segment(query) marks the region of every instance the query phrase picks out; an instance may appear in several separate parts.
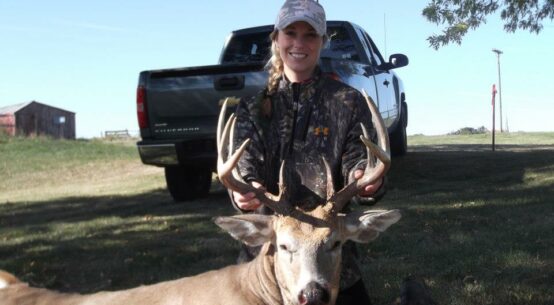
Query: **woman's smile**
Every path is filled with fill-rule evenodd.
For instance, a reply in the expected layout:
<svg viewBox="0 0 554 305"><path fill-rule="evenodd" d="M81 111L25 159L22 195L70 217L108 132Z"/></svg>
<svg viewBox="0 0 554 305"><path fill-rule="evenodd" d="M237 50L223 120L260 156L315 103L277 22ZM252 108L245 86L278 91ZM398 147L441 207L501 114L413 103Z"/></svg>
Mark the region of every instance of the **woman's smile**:
<svg viewBox="0 0 554 305"><path fill-rule="evenodd" d="M299 53L291 52L288 54L290 55L296 59L303 59L307 57L307 54L303 53Z"/></svg>

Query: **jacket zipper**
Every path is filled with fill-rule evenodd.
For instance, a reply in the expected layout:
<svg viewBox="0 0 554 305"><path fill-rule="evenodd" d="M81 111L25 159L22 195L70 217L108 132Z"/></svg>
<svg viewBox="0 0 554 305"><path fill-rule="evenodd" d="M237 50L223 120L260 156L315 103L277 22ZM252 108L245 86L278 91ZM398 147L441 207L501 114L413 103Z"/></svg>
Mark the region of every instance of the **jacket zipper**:
<svg viewBox="0 0 554 305"><path fill-rule="evenodd" d="M296 83L292 83L293 97L293 119L291 132L290 136L288 153L291 155L293 151L294 142L296 131L297 120L298 114L300 91L300 84Z"/></svg>

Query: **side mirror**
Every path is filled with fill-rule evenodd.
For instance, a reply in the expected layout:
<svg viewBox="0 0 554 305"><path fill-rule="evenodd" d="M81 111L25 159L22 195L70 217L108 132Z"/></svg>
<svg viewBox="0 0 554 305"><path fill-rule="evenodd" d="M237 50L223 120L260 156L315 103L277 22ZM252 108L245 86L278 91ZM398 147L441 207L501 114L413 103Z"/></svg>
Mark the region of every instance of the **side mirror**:
<svg viewBox="0 0 554 305"><path fill-rule="evenodd" d="M389 56L389 61L386 63L381 64L378 68L382 70L389 70L402 67L407 66L409 62L409 60L407 56L403 54L393 54Z"/></svg>

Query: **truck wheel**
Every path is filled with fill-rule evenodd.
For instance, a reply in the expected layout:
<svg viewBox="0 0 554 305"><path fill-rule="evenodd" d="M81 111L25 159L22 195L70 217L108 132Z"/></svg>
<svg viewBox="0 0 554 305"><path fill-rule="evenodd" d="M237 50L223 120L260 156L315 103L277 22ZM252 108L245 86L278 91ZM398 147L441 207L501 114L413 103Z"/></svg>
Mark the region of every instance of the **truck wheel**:
<svg viewBox="0 0 554 305"><path fill-rule="evenodd" d="M172 166L170 167L165 167L165 177L168 190L175 202L189 201L198 198L204 197L210 192L212 173L210 169L206 168L186 166Z"/></svg>
<svg viewBox="0 0 554 305"><path fill-rule="evenodd" d="M407 150L407 134L406 130L407 124L407 120L406 116L407 112L406 108L402 105L402 116L395 129L390 135L390 139L391 153L394 156L402 156L406 154Z"/></svg>

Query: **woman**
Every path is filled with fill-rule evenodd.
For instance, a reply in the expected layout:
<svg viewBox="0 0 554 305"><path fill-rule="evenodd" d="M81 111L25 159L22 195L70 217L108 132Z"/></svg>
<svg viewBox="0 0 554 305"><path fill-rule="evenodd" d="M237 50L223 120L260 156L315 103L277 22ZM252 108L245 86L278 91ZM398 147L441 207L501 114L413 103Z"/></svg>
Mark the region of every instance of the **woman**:
<svg viewBox="0 0 554 305"><path fill-rule="evenodd" d="M371 116L363 96L356 90L340 82L324 76L318 66L320 52L327 41L325 12L320 4L312 0L287 0L281 9L277 18L274 32L270 35L272 42L268 86L254 98L241 101L236 111L237 119L235 130L235 146L248 137L251 141L238 166L243 179L258 188L266 188L272 193L277 193L278 171L282 160L292 160L300 173L311 170L313 174L306 174L312 181L302 181L306 189L293 190L295 200L307 193L313 198L313 193L321 195L324 190L320 189L313 173L325 173L317 168L322 155L331 167L336 189L340 189L348 181L362 176L366 158L365 146L359 139L361 121L374 133L371 124ZM343 253L343 272L341 276L341 290L336 304L370 304L356 261L355 245L346 243ZM255 211L266 213L254 193L241 194L233 191L232 200L236 207L243 212ZM366 187L354 200L360 203L373 204L385 191L381 180ZM251 249L245 249L242 259L250 259L254 254Z"/></svg>

